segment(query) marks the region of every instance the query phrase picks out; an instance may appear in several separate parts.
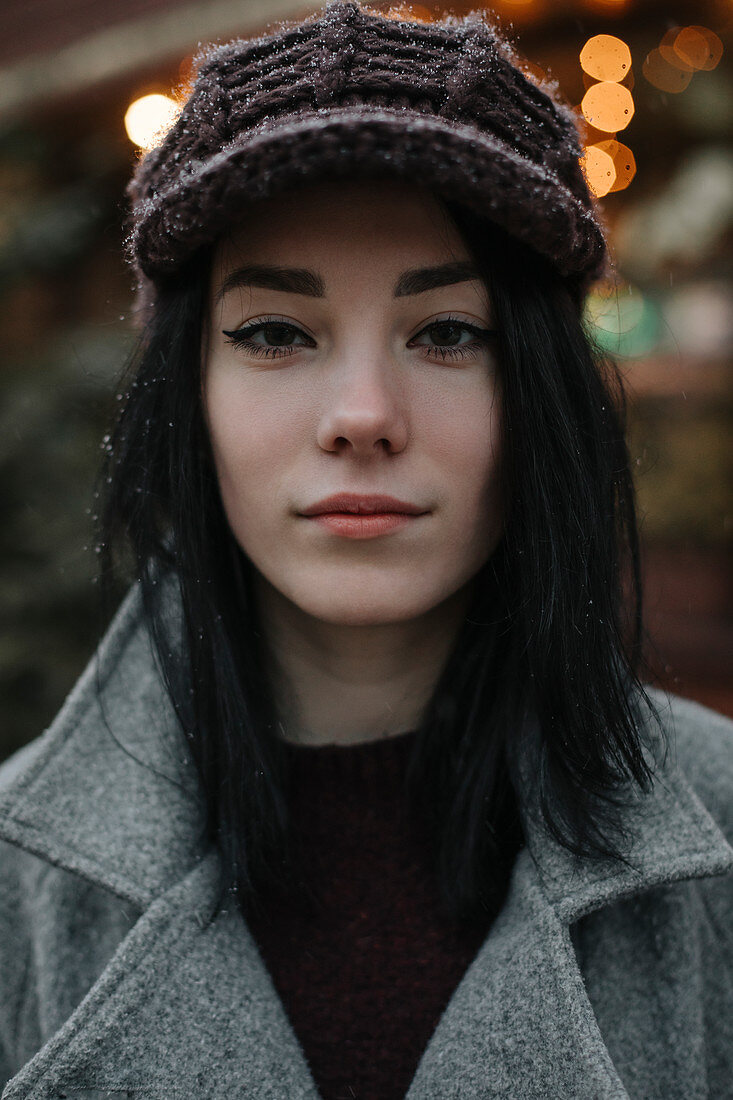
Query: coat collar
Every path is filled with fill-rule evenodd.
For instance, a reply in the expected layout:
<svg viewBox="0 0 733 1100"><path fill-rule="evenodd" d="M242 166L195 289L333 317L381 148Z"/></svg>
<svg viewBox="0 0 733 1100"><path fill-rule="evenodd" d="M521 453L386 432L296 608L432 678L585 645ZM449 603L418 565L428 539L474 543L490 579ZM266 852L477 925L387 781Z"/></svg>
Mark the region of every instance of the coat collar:
<svg viewBox="0 0 733 1100"><path fill-rule="evenodd" d="M141 590L137 584L129 592L93 658L47 733L20 753L0 774L0 837L87 878L143 908L186 873L205 853L205 809L195 773L155 661L150 639L142 619ZM568 924L602 905L662 883L717 874L733 866L733 850L683 774L670 765L662 765L650 794L638 794L624 818L630 840L626 865L575 857L549 835L539 819L536 796L528 795L521 806L529 853L545 894L561 920ZM175 614L178 599L171 588L166 597Z"/></svg>
<svg viewBox="0 0 733 1100"><path fill-rule="evenodd" d="M624 863L576 856L551 836L542 819L536 787L528 776L526 754L522 757L521 769L526 781L520 796L520 808L529 856L533 860L544 895L561 921L569 925L603 906L663 884L720 874L733 867L733 849L681 770L659 754L662 747L655 724L646 704L642 704L641 712L648 736L643 750L655 776L651 791L627 790L621 821ZM666 707L664 694L653 689L646 690L662 715ZM538 734L530 727L526 734L528 741Z"/></svg>

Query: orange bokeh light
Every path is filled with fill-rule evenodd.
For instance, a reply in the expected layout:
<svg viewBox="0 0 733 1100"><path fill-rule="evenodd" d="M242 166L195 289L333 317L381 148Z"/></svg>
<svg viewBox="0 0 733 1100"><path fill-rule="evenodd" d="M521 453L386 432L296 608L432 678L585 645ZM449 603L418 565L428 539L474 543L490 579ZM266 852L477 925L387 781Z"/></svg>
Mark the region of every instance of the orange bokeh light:
<svg viewBox="0 0 733 1100"><path fill-rule="evenodd" d="M654 49L647 56L642 66L642 73L650 84L662 91L676 94L685 90L689 84L693 74L691 69L684 70L670 63L661 52L660 49Z"/></svg>
<svg viewBox="0 0 733 1100"><path fill-rule="evenodd" d="M618 81L615 83L620 83L630 91L633 91L635 84L635 76L634 78L633 68L622 81ZM582 74L582 78L584 89L587 90L597 82L594 78L583 72Z"/></svg>
<svg viewBox="0 0 733 1100"><path fill-rule="evenodd" d="M712 70L718 65L723 53L723 43L717 34L705 27L689 25L683 28L677 27L670 28L663 37L658 48L649 53L642 67L643 74L652 85L665 92L678 93L686 89L694 73L701 70Z"/></svg>
<svg viewBox="0 0 733 1100"><path fill-rule="evenodd" d="M615 179L609 190L614 192L626 189L636 173L636 163L632 150L626 145L621 143L614 139L609 139L595 143L595 147L604 152L612 158L615 171Z"/></svg>
<svg viewBox="0 0 733 1100"><path fill-rule="evenodd" d="M615 181L616 173L613 159L607 152L596 145L592 145L585 148L583 156L580 161L581 167L584 173L589 188L596 197L601 197L610 191Z"/></svg>
<svg viewBox="0 0 733 1100"><path fill-rule="evenodd" d="M581 107L584 117L593 127L606 133L615 133L626 128L631 121L635 110L633 98L628 89L615 82L602 81L589 88L582 100Z"/></svg>
<svg viewBox="0 0 733 1100"><path fill-rule="evenodd" d="M695 71L693 66L684 60L675 50L674 44L680 32L680 26L675 26L666 32L661 41L658 48L661 56L667 64L682 71L691 73Z"/></svg>
<svg viewBox="0 0 733 1100"><path fill-rule="evenodd" d="M709 29L701 26L687 26L681 30L674 41L673 48L677 56L696 70L712 70L718 65L723 53L723 44L719 36Z"/></svg>
<svg viewBox="0 0 733 1100"><path fill-rule="evenodd" d="M580 61L582 69L590 76L600 81L621 82L630 72L632 60L630 49L624 41L613 35L601 34L588 39L580 53Z"/></svg>

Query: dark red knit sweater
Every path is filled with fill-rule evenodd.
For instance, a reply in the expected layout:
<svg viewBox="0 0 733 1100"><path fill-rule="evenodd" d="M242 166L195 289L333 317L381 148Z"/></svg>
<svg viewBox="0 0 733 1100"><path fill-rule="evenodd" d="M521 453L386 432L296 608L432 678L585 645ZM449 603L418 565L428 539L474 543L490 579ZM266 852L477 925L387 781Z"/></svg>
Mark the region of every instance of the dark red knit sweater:
<svg viewBox="0 0 733 1100"><path fill-rule="evenodd" d="M306 1057L323 1100L403 1100L420 1059L444 1009L489 930L489 917L483 927L462 927L439 914L437 885L429 868L426 844L418 823L407 820L401 785L415 733L410 732L378 741L349 746L289 746L294 778L292 809L301 847L300 862L306 880L321 902L315 909L274 902L248 921Z"/></svg>

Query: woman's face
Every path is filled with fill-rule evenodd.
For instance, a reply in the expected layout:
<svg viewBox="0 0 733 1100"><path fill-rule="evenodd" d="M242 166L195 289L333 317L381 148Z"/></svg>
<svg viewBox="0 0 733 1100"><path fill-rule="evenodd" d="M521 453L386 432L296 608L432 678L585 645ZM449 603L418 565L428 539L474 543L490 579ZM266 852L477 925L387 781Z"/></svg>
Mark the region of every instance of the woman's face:
<svg viewBox="0 0 733 1100"><path fill-rule="evenodd" d="M500 458L500 399L493 342L480 334L495 325L484 283L455 269L447 286L414 273L471 261L460 236L430 192L396 181L328 182L256 204L215 252L209 302L210 331L204 352L203 401L224 508L234 536L265 582L303 612L325 622L358 625L396 623L426 614L464 589L496 547L502 523L498 473ZM413 506L421 513L395 520L314 518L303 513L326 497L342 494L386 495Z"/></svg>

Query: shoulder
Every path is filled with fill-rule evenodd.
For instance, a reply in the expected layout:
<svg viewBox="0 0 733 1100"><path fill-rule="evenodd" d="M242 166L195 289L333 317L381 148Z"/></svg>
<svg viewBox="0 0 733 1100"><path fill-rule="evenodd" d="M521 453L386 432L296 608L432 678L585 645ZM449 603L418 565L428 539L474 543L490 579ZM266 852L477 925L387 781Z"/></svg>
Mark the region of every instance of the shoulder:
<svg viewBox="0 0 733 1100"><path fill-rule="evenodd" d="M733 844L733 720L698 703L648 687L647 692L665 732L669 756L669 764L683 775L729 841Z"/></svg>

